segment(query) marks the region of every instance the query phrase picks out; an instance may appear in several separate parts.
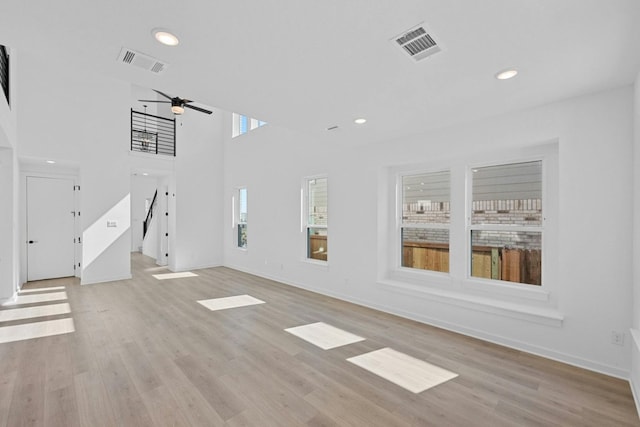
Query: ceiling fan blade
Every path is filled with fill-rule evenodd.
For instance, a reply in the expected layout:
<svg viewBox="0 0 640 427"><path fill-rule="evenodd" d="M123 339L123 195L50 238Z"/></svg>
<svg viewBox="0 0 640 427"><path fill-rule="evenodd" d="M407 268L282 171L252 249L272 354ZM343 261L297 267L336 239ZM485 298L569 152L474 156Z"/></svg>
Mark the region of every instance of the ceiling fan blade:
<svg viewBox="0 0 640 427"><path fill-rule="evenodd" d="M153 89L151 90L153 90L157 93L163 96L168 99L173 99L173 98L166 94L160 91Z"/></svg>
<svg viewBox="0 0 640 427"><path fill-rule="evenodd" d="M162 103L171 103L171 101L166 101L150 100L137 100L140 102L145 102Z"/></svg>
<svg viewBox="0 0 640 427"><path fill-rule="evenodd" d="M202 108L193 106L191 105L186 104L185 103L184 108L188 108L201 112L208 114L212 114L212 111L207 110Z"/></svg>

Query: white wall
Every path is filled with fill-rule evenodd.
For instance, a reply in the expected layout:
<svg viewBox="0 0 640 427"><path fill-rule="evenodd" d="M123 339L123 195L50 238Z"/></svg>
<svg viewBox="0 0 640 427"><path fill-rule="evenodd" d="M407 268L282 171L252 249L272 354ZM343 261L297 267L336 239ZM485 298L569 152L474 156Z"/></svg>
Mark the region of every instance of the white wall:
<svg viewBox="0 0 640 427"><path fill-rule="evenodd" d="M51 159L80 165L81 200L80 211L83 236L82 255L82 284L130 278L130 210L129 206L130 170L128 159L129 147L129 101L131 94L131 85L104 77L89 70L71 69L62 64L45 63L29 52L23 51L17 72L21 80L18 135L21 142L18 153L21 158L40 159ZM117 227L106 228L106 219L117 221Z"/></svg>
<svg viewBox="0 0 640 427"><path fill-rule="evenodd" d="M16 128L17 83L16 72L18 61L17 53L9 47L10 59L10 90L11 106L7 103L3 92L0 91L0 192L2 199L0 206L0 303L13 297L20 284L19 279L19 256L18 207L19 167L17 159L17 148L18 142Z"/></svg>
<svg viewBox="0 0 640 427"><path fill-rule="evenodd" d="M633 93L630 86L489 119L434 131L414 137L364 147L346 147L342 144L331 144L330 138L292 132L269 125L235 139L225 138L225 265L447 328L624 378L630 370L630 340L627 334L624 347L611 344L611 331L627 332L631 321L631 285L632 167L631 158ZM558 268L549 312L564 320L545 323L531 321L531 316L518 316L518 309L528 310L527 304L500 303L510 310L485 310L474 293L437 297L416 287L393 287L381 280L377 265L387 252L379 235L386 225L380 218L390 202L386 188L389 168L404 164L441 161L531 146L553 140L559 141L559 177L556 182L559 194L558 243ZM304 241L300 228L300 184L303 177L324 173L329 176L329 265L320 266L303 261ZM231 224L230 200L237 186L247 186L249 195L248 251L236 250ZM584 209L584 199L594 196L602 203L588 211Z"/></svg>
<svg viewBox="0 0 640 427"><path fill-rule="evenodd" d="M223 159L222 124L221 114L217 109L211 116L187 109L184 115L178 119L176 130L177 143L174 178L169 188L169 268L174 271L180 271L221 265L223 257L222 250L223 235L222 237Z"/></svg>
<svg viewBox="0 0 640 427"><path fill-rule="evenodd" d="M634 127L633 152L633 200L634 204L633 211L633 216L634 220L633 227L633 268L633 316L631 330L632 338L631 342L632 352L631 383L637 408L640 410L640 262L638 261L640 257L640 72L636 79L634 87L634 109L633 113Z"/></svg>

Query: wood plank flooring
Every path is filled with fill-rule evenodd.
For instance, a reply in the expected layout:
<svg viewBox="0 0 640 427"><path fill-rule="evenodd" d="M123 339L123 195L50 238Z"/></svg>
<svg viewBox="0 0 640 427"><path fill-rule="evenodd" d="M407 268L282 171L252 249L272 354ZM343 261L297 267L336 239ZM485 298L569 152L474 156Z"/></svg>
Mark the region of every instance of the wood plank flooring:
<svg viewBox="0 0 640 427"><path fill-rule="evenodd" d="M623 381L322 296L225 268L197 270L198 277L158 280L151 276L162 272L148 257L132 254L133 280L85 286L70 278L27 283L27 289L63 286L69 300L19 304L0 311L68 302L72 313L0 322L0 327L72 317L76 331L72 333L0 344L0 426L460 426L640 426L628 382ZM408 391L345 360L386 346L460 375L418 395ZM367 339L326 351L283 330L316 322L324 322ZM262 300L265 304L212 312L195 301L246 294Z"/></svg>

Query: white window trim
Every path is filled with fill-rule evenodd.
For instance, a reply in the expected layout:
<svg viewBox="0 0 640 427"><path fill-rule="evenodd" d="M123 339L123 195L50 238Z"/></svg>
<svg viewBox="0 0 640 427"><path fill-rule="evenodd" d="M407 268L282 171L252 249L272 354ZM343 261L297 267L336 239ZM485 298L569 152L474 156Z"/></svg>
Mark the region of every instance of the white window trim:
<svg viewBox="0 0 640 427"><path fill-rule="evenodd" d="M451 172L450 168L430 168L397 172L395 184L396 192L396 204L395 215L396 221L395 228L395 232L393 237L395 250L395 264L394 268L399 276L410 278L415 274L430 277L443 279L450 277L450 272L442 272L431 270L425 270L407 267L402 266L402 250L403 244L402 240L403 216L403 199L404 193L403 182L403 178L407 176L418 175L442 172L449 172L450 176L449 186L451 194ZM433 229L440 229L451 230L451 221L447 224L432 223L434 224L424 223L408 224L406 228ZM449 243L451 246L451 238Z"/></svg>
<svg viewBox="0 0 640 427"><path fill-rule="evenodd" d="M329 215L327 211L327 225L309 224L308 220L309 216L309 181L317 179L327 179L327 208L328 210L329 186L328 174L322 174L318 175L308 176L302 179L301 190L301 227L300 229L302 237L301 261L310 264L322 267L328 267L329 261L313 259L308 257L308 228L318 228L327 230L327 234L329 229ZM327 242L330 239L327 237Z"/></svg>
<svg viewBox="0 0 640 427"><path fill-rule="evenodd" d="M247 252L248 250L248 241L246 247L242 247L238 245L238 229L240 224L248 225L248 217L246 222L240 222L240 196L239 194L241 189L245 189L247 192L247 216L248 214L248 191L247 186L239 186L234 188L234 194L232 197L231 205L232 211L231 218L232 216L233 243L234 247L240 251Z"/></svg>
<svg viewBox="0 0 640 427"><path fill-rule="evenodd" d="M386 260L386 267L379 269L379 283L405 292L410 288L412 293L430 298L434 296L464 300L465 304L477 301L483 305L500 307L507 301L521 307L523 312L550 310L550 316L561 323L563 316L554 309L558 304L558 252L559 248L557 235L558 201L558 140L537 145L467 156L447 161L404 167L394 167L387 169L387 177L393 184L388 187L389 226L387 235L379 242L387 247L386 251L379 252L380 261ZM494 165L543 160L543 224L539 227L506 226L509 231L534 231L543 233L542 268L542 286L537 286L504 281L471 277L470 248L471 177L473 168ZM450 263L450 272L445 273L401 267L401 239L400 235L402 202L400 188L402 176L447 170L451 172ZM486 226L490 229L497 229L492 226ZM480 229L483 225L472 228Z"/></svg>

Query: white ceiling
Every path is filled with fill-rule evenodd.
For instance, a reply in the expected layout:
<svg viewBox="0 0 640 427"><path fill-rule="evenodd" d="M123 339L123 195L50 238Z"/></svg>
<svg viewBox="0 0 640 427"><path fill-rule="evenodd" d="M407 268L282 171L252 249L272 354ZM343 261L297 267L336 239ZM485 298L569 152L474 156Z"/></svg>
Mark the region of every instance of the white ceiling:
<svg viewBox="0 0 640 427"><path fill-rule="evenodd" d="M243 0L233 1L193 0L112 0L103 2L83 0L3 0L0 12L0 44L38 54L55 66L82 67L175 95L197 100L200 104L244 113L272 124L328 136L327 126L340 125L329 137L363 143L388 139L632 83L640 67L640 0L409 0L383 1L361 0ZM423 21L444 50L416 64L388 40ZM170 63L169 69L160 76L115 62L123 45ZM180 37L180 46L171 48L158 44L150 34L154 27L167 27ZM515 65L521 72L514 80L498 81L494 77L495 72ZM360 127L352 124L356 117L366 117L369 121Z"/></svg>

